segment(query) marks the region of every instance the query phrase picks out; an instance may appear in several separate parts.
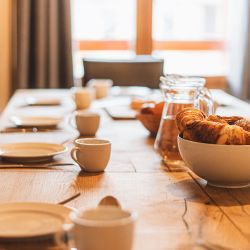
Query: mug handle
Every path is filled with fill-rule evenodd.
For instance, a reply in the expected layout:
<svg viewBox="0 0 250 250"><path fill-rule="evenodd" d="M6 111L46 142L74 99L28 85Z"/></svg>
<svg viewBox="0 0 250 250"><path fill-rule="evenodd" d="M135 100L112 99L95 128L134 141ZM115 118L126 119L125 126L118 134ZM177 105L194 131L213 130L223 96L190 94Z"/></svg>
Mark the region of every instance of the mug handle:
<svg viewBox="0 0 250 250"><path fill-rule="evenodd" d="M71 151L71 156L74 161L80 166L80 168L84 169L84 167L82 167L82 166L78 160L77 160L76 156L76 152L80 150L80 148L78 147L74 147Z"/></svg>
<svg viewBox="0 0 250 250"><path fill-rule="evenodd" d="M63 243L72 246L76 245L75 244L73 238L74 240L73 231L72 232L73 225L71 224L64 224L62 230L58 232L56 232L54 236L54 240L57 244L61 244Z"/></svg>
<svg viewBox="0 0 250 250"><path fill-rule="evenodd" d="M198 105L199 109L200 109L207 115L211 115L215 113L214 107L214 103L210 92L207 88L202 88L200 92L200 94L197 100L198 101Z"/></svg>

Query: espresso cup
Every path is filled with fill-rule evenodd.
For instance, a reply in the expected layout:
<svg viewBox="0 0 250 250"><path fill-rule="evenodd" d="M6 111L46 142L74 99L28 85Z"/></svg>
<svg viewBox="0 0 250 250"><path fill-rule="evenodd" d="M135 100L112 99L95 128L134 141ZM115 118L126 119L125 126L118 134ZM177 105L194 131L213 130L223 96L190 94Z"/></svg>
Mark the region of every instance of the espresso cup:
<svg viewBox="0 0 250 250"><path fill-rule="evenodd" d="M136 213L125 210L118 206L106 205L100 205L96 208L85 210L81 210L77 212L71 212L70 217L74 225L72 230L74 237L75 245L78 250L131 250L133 244L134 228L137 215Z"/></svg>
<svg viewBox="0 0 250 250"><path fill-rule="evenodd" d="M89 108L89 107L95 96L95 90L92 88L84 87L82 88L77 88L75 91L74 96L76 107L77 110L82 109L84 109Z"/></svg>
<svg viewBox="0 0 250 250"><path fill-rule="evenodd" d="M96 98L98 99L106 97L109 93L109 91L113 84L113 81L110 79L90 79L92 80L88 81L87 86L94 88L96 93Z"/></svg>
<svg viewBox="0 0 250 250"><path fill-rule="evenodd" d="M74 141L76 146L71 150L71 156L72 158L84 171L89 172L103 172L106 167L109 161L111 152L111 142L107 140L100 139L94 138L86 138L82 139L78 139Z"/></svg>
<svg viewBox="0 0 250 250"><path fill-rule="evenodd" d="M75 121L76 127L80 134L84 136L95 136L96 133L99 127L100 121L100 115L97 113L89 111L84 111L84 110L82 111L77 111L75 114ZM72 122L70 122L71 124L72 126Z"/></svg>

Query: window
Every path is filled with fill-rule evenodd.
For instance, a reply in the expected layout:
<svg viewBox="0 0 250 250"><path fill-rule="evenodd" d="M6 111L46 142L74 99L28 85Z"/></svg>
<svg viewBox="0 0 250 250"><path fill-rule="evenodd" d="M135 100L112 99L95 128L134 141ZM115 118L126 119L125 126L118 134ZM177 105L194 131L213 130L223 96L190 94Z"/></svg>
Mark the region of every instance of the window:
<svg viewBox="0 0 250 250"><path fill-rule="evenodd" d="M130 57L136 54L153 54L154 56L164 58L166 62L165 67L165 73L175 73L207 75L222 75L226 74L227 68L225 48L227 25L227 0L115 0L72 0L73 38L77 52L78 63L82 57L100 57L104 56L115 57L117 56Z"/></svg>
<svg viewBox="0 0 250 250"><path fill-rule="evenodd" d="M154 24L153 27L153 39L157 41L195 41L223 41L225 34L225 23L226 19L225 14L226 4L225 0L154 0L153 9Z"/></svg>
<svg viewBox="0 0 250 250"><path fill-rule="evenodd" d="M153 0L153 55L164 58L166 62L165 68L165 72L200 75L222 75L226 74L227 68L226 55L224 50L225 46L227 21L227 0L222 0Z"/></svg>
<svg viewBox="0 0 250 250"><path fill-rule="evenodd" d="M81 62L82 57L119 57L129 57L134 55L136 30L136 0L71 0L72 6L72 24L73 42L75 50L74 61L74 69L76 78L82 77L83 72Z"/></svg>
<svg viewBox="0 0 250 250"><path fill-rule="evenodd" d="M80 43L80 49L85 50L108 49L106 50L119 49L124 50L133 49L133 43L135 36L135 0L86 0L74 0L73 9L73 38Z"/></svg>

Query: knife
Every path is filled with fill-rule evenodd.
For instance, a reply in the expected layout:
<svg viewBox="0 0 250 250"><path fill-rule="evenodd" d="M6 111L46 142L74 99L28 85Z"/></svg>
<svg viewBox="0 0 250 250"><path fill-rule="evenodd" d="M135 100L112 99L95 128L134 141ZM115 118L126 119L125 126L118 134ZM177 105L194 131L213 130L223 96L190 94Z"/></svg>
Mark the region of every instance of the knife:
<svg viewBox="0 0 250 250"><path fill-rule="evenodd" d="M76 164L72 163L57 163L41 164L21 164L17 163L19 164L0 164L0 169L3 168L47 168L55 166L68 166L72 165L76 166Z"/></svg>
<svg viewBox="0 0 250 250"><path fill-rule="evenodd" d="M38 132L47 132L56 131L60 131L60 129L56 129L44 128L30 127L32 128L23 128L7 127L9 128L5 128L1 130L0 129L0 133L20 133L35 132L33 133Z"/></svg>

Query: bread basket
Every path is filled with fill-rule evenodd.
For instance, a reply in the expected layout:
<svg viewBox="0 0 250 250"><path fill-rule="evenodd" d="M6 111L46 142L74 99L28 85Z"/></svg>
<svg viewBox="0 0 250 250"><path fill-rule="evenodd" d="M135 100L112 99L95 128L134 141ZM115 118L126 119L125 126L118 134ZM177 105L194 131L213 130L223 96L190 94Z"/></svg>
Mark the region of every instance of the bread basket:
<svg viewBox="0 0 250 250"><path fill-rule="evenodd" d="M144 114L138 113L137 116L137 118L142 124L151 134L151 135L156 136L156 134L157 134L161 119L162 118L158 116L153 114Z"/></svg>

